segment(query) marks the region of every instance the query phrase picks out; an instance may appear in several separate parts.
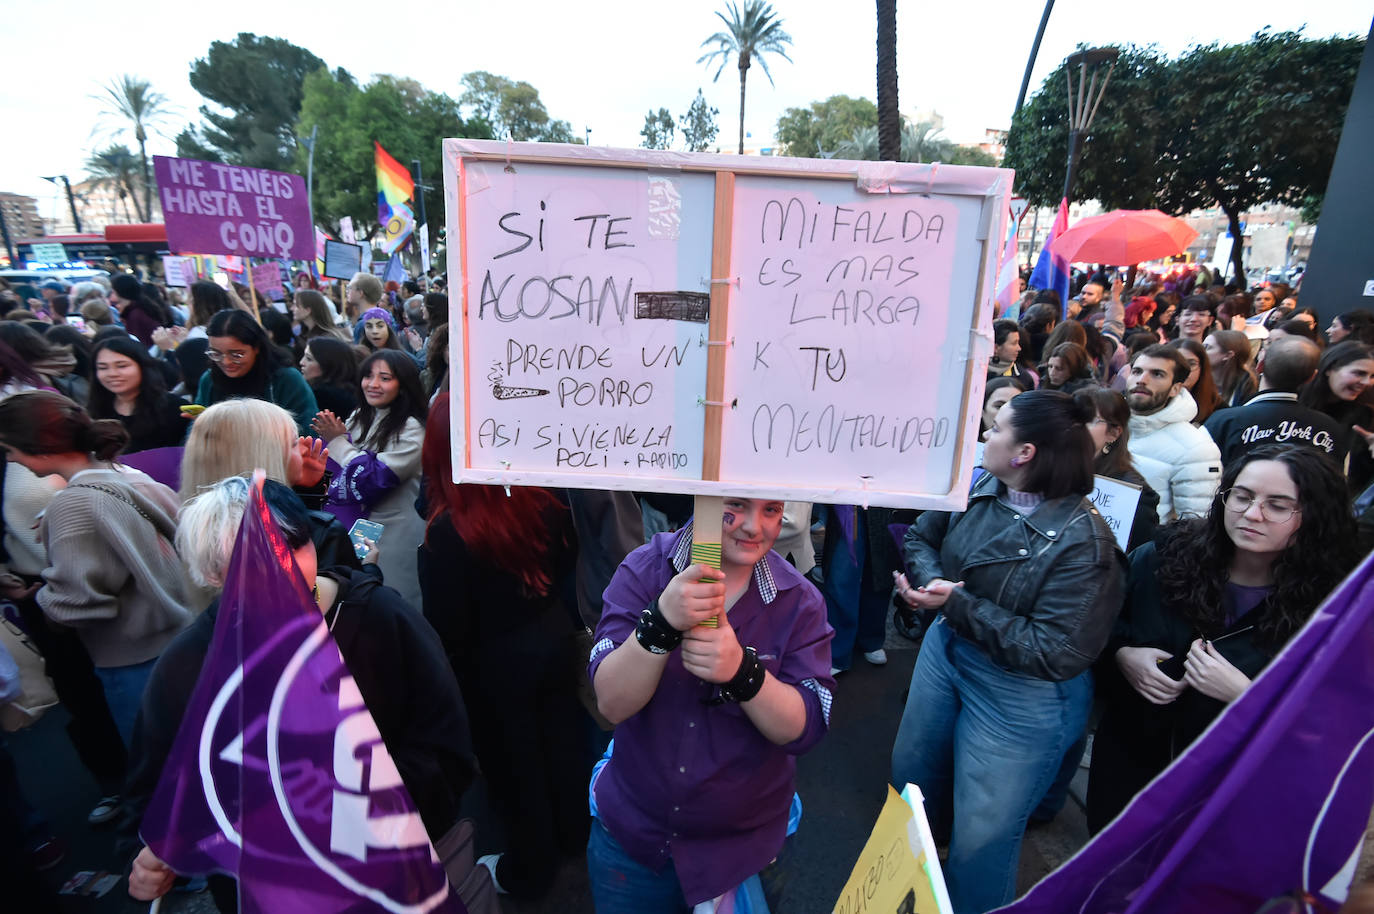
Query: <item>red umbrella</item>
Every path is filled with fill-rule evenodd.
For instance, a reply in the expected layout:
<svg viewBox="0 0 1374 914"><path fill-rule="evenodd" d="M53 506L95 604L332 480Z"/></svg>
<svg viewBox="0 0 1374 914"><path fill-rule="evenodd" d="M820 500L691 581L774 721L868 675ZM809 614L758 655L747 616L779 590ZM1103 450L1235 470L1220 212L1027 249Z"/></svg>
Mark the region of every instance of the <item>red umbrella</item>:
<svg viewBox="0 0 1374 914"><path fill-rule="evenodd" d="M1050 247L1054 254L1070 262L1085 262L1118 265L1129 265L1182 253L1199 233L1182 220L1153 210L1121 210L1082 219L1054 240Z"/></svg>

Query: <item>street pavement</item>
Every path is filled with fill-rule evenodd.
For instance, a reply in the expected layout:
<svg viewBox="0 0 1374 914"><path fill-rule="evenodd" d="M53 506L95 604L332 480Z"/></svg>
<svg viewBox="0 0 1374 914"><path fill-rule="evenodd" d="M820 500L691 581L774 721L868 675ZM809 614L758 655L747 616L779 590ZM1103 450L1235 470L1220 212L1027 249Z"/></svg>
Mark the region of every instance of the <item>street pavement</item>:
<svg viewBox="0 0 1374 914"><path fill-rule="evenodd" d="M823 914L832 910L885 798L891 748L915 658L915 645L890 631L887 649L889 664L878 668L858 659L853 669L838 676L830 732L820 745L798 762L798 788L805 809L792 849L783 907L785 914ZM64 731L66 713L57 707L30 729L6 736L26 795L48 818L54 831L70 845L66 859L46 875L55 888L80 870L118 869L112 831L88 826L85 818L99 798L99 790L78 762ZM1085 843L1088 835L1080 804L1084 771L1079 774L1071 800L1053 824L1030 831L1023 846L1019 885L1023 892ZM552 891L537 903L503 900L505 914L593 914L583 860L575 855L564 862ZM132 914L148 908L129 899L123 882L102 899L60 897L62 914ZM500 830L487 812L480 783L465 800L465 812L478 820L479 853L499 851ZM170 895L162 910L166 914L213 914L215 909L207 893Z"/></svg>

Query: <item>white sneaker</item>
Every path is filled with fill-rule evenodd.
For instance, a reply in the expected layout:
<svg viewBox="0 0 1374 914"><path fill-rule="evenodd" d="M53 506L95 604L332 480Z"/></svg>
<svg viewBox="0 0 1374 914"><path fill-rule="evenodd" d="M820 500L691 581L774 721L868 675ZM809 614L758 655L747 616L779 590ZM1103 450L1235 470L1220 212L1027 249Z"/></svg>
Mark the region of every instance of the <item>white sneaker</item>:
<svg viewBox="0 0 1374 914"><path fill-rule="evenodd" d="M884 649L880 648L870 652L865 652L863 656L865 660L874 665L884 665L889 661Z"/></svg>
<svg viewBox="0 0 1374 914"><path fill-rule="evenodd" d="M118 794L101 798L99 802L88 816L88 823L92 825L99 825L109 822L118 815L121 805L121 798Z"/></svg>
<svg viewBox="0 0 1374 914"><path fill-rule="evenodd" d="M481 857L477 860L477 864L486 867L490 873L493 886L497 894L504 895L509 894L501 885L496 875L496 869L502 854L489 854Z"/></svg>

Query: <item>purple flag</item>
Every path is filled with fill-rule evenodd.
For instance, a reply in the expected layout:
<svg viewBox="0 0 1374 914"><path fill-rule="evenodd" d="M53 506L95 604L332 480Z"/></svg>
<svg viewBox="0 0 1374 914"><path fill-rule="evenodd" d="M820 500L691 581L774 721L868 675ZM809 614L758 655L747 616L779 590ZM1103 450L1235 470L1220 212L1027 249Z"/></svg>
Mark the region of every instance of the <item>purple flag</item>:
<svg viewBox="0 0 1374 914"><path fill-rule="evenodd" d="M390 912L394 914L462 914L465 910L439 864L419 816L322 616L297 572L291 552L254 485L229 568L212 644L159 784L143 820L141 836L156 855L179 873L225 873L238 878L241 912Z"/></svg>
<svg viewBox="0 0 1374 914"><path fill-rule="evenodd" d="M1336 590L1263 673L1174 764L1147 786L1115 821L1067 863L1036 885L1022 900L999 910L1011 914L1109 914L1169 911L1204 911L1210 914L1252 914L1269 900L1304 891L1327 901L1333 910L1346 897L1374 797L1374 582L1373 555Z"/></svg>
<svg viewBox="0 0 1374 914"><path fill-rule="evenodd" d="M175 253L213 253L265 258L311 259L315 250L308 196L303 176L262 169L155 155L154 170L166 228L168 246Z"/></svg>
<svg viewBox="0 0 1374 914"><path fill-rule="evenodd" d="M1053 241L1068 229L1068 201L1065 197L1060 203L1054 222L1042 248L1038 261L1028 282L1028 287L1039 290L1052 289L1058 292L1061 300L1061 320L1067 313L1070 282L1070 265L1065 259L1052 251Z"/></svg>

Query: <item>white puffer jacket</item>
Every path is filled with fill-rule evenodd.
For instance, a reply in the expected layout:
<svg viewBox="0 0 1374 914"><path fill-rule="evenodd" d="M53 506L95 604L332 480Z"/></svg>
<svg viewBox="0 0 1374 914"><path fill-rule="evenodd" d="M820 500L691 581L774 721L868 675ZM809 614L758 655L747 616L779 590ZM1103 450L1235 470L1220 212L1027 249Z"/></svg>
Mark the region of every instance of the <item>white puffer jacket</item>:
<svg viewBox="0 0 1374 914"><path fill-rule="evenodd" d="M1137 468L1160 497L1159 517L1162 524L1188 514L1206 515L1219 485L1222 469L1219 448L1205 430L1189 424L1197 412L1197 405L1186 388L1158 412L1147 415L1132 414L1129 425L1130 435L1128 448Z"/></svg>

